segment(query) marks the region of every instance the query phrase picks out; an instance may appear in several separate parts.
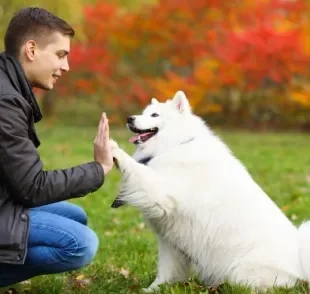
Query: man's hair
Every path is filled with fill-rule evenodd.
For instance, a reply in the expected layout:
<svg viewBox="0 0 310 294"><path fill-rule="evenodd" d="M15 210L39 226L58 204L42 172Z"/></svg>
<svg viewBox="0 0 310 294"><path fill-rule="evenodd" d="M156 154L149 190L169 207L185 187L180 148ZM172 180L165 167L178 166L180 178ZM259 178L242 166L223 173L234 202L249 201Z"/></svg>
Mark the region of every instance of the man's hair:
<svg viewBox="0 0 310 294"><path fill-rule="evenodd" d="M74 30L67 22L46 10L42 8L36 7L27 7L29 8L24 8L16 12L10 22L6 31L4 41L5 51L12 56L19 57L21 47L24 42L28 40L32 39L37 42L44 42L44 40L47 44L51 33L56 32L69 36L73 38L75 34Z"/></svg>

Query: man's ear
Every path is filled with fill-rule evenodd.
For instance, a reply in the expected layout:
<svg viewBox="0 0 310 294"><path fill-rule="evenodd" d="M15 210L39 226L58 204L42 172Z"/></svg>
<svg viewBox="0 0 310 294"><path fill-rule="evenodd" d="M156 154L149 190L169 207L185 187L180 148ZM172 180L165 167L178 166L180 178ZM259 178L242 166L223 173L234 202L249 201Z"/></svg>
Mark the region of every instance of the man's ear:
<svg viewBox="0 0 310 294"><path fill-rule="evenodd" d="M28 40L25 44L23 49L25 56L29 61L33 61L35 58L35 54L37 49L37 45L35 41L33 40Z"/></svg>
<svg viewBox="0 0 310 294"><path fill-rule="evenodd" d="M188 100L184 92L182 91L177 91L172 100L172 104L176 107L179 112L190 112L191 110L191 108Z"/></svg>

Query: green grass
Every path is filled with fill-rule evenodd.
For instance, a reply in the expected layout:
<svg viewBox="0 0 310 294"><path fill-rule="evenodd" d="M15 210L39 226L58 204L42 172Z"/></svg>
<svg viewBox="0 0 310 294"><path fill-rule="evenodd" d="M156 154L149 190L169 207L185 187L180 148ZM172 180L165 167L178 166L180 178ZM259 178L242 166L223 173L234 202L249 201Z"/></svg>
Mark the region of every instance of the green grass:
<svg viewBox="0 0 310 294"><path fill-rule="evenodd" d="M83 198L70 200L80 205L86 210L89 216L89 225L97 232L100 239L100 249L93 263L79 272L54 275L33 278L30 285L13 285L20 292L47 294L58 293L139 293L142 287L147 287L156 275L157 245L154 234L145 226L139 211L131 207L127 206L117 209L111 209L110 206L117 194L120 176L117 171L112 171L107 177L105 183L98 191ZM297 225L306 218L310 218L310 136L305 134L281 133L255 133L235 131L219 131L220 135L238 157L242 160L256 180L263 188ZM43 124L39 124L38 131L42 144L39 150L46 169L54 169L72 166L92 160L93 150L92 144L97 128L69 127L49 127ZM199 285L199 281L193 279L188 285L181 284L162 287L161 293L208 293L208 291ZM134 149L128 142L129 134L125 131L111 130L111 136L119 141L120 145L130 152ZM302 284L291 290L275 289L268 293L308 293ZM221 290L221 293L252 293L248 290L227 285ZM85 279L89 279L91 283L78 283L74 278L83 274Z"/></svg>

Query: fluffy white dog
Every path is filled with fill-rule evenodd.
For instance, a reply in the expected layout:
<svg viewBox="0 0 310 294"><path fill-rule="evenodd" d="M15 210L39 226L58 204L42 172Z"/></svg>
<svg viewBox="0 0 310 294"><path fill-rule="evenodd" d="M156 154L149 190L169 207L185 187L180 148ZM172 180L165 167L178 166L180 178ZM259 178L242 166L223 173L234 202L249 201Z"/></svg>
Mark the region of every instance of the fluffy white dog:
<svg viewBox="0 0 310 294"><path fill-rule="evenodd" d="M297 229L253 179L244 166L200 118L192 113L188 100L182 91L178 91L173 98L161 104L154 98L141 115L135 115L128 118L128 128L136 134L131 140L136 146L136 151L132 157L124 151L112 140L113 154L122 175L122 190L111 207L118 207L126 203L139 208L157 236L159 244L159 255L157 277L147 290L152 290L162 283L173 283L188 280L192 268L205 285L215 287L226 282L251 286L257 289L265 289L275 286L293 287L298 279L309 280L310 274L310 222L306 222Z"/></svg>

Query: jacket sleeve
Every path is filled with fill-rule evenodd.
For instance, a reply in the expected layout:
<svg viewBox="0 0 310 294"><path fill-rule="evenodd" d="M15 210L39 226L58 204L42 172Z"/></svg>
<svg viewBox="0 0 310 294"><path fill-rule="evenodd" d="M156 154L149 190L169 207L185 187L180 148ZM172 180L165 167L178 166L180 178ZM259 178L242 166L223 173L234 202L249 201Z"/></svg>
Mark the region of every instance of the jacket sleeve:
<svg viewBox="0 0 310 294"><path fill-rule="evenodd" d="M104 182L104 172L102 167L99 163L95 161L83 164L70 168L51 171L44 171L42 162L35 146L29 138L29 126L27 112L32 110L19 97L1 97L0 102L0 171L13 197L27 207L34 207L52 203L73 198L81 197L89 193L97 190Z"/></svg>

